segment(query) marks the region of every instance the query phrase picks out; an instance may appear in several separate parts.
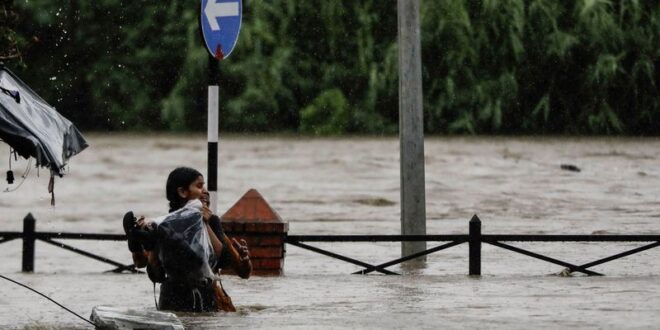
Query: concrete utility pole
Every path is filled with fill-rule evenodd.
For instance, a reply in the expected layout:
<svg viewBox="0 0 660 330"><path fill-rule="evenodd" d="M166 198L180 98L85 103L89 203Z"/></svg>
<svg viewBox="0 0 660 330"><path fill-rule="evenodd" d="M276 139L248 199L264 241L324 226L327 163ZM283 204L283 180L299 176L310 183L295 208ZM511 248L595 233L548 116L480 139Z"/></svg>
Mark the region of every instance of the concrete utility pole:
<svg viewBox="0 0 660 330"><path fill-rule="evenodd" d="M401 231L401 235L426 235L424 145L422 89L421 68L421 50L419 12L420 12L419 0L398 0L398 38L399 60L399 117L400 133ZM426 250L426 242L402 242L402 256ZM425 256L418 259L426 260Z"/></svg>

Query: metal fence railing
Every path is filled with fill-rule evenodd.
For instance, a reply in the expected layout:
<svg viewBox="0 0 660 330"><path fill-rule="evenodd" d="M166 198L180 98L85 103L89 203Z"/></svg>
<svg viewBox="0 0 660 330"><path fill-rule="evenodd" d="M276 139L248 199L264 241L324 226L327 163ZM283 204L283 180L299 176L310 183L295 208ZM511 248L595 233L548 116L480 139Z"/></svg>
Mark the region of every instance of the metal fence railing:
<svg viewBox="0 0 660 330"><path fill-rule="evenodd" d="M109 271L118 273L124 271L139 272L133 264L125 264L63 243L57 240L65 239L86 240L126 241L126 236L117 234L68 233L40 232L35 232L36 221L32 214L28 214L23 221L23 232L0 232L0 244L20 238L23 240L22 263L22 272L33 272L35 263L35 242L38 240L61 248L114 266L115 268Z"/></svg>
<svg viewBox="0 0 660 330"><path fill-rule="evenodd" d="M484 243L564 267L570 272L576 272L599 276L604 274L588 269L599 265L660 246L660 235L515 235L511 234L503 235L481 234L481 221L476 214L470 221L468 234L458 235L291 235L283 234L284 242L294 246L363 267L363 269L352 274L367 274L373 272L378 272L389 275L399 275L395 272L386 268L465 243L469 244L469 275L481 275L482 256L481 251ZM0 244L17 239L23 239L22 272L34 272L35 241L41 241L114 266L110 271L119 273L124 271L139 272L133 264L126 264L59 242L64 239L87 240L126 241L126 236L117 234L69 233L35 232L36 219L29 213L24 219L24 227L22 232L0 232ZM508 242L645 242L645 245L583 264L574 264L512 245ZM404 241L423 241L444 243L423 251L375 265L307 244L317 242L402 242Z"/></svg>
<svg viewBox="0 0 660 330"><path fill-rule="evenodd" d="M482 254L481 256L482 242L504 249L565 267L569 272L580 272L590 275L604 275L588 269L596 266L660 246L660 235L484 235L481 231L481 221L475 214L469 223L469 233L465 235L290 235L286 236L286 242L292 245L364 267L365 268L353 274L365 274L375 271L390 275L397 274L386 268L400 263L443 250L465 243L469 244L469 275L481 275ZM579 265L574 264L517 247L503 242L651 242L646 245L587 263ZM429 249L383 263L374 265L303 243L304 242L400 242L403 241L430 241L448 242Z"/></svg>

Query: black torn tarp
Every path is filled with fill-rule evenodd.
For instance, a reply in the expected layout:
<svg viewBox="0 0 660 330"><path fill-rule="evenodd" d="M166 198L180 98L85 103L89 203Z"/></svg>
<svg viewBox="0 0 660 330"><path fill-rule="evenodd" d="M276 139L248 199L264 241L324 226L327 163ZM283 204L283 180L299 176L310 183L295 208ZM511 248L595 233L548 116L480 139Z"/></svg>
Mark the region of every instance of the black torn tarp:
<svg viewBox="0 0 660 330"><path fill-rule="evenodd" d="M52 173L61 177L68 159L85 149L88 145L83 136L71 122L60 114L14 74L8 69L0 65L0 138L24 158L35 157L37 166L49 168Z"/></svg>

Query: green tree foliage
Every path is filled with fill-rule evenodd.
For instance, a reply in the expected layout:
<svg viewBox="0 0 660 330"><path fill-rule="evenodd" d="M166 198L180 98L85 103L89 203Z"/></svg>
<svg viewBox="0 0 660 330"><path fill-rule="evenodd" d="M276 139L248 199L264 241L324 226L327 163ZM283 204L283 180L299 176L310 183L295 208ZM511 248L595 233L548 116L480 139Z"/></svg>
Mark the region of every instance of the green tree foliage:
<svg viewBox="0 0 660 330"><path fill-rule="evenodd" d="M657 69L660 59L660 7L656 1L626 0L421 0L425 128L428 133L601 134L659 134L660 116ZM14 69L51 103L85 129L200 130L205 126L206 96L210 65L198 28L199 2L184 1L156 2L109 0L80 0L60 1L32 0L13 4L21 20L14 32L0 28L0 51L6 51L7 40L18 40L23 62ZM292 0L244 0L244 20L239 42L231 56L217 65L221 94L221 128L225 131L298 131L317 134L365 133L394 133L398 124L397 22L395 1L369 0L334 0L314 1Z"/></svg>
<svg viewBox="0 0 660 330"><path fill-rule="evenodd" d="M0 61L16 61L20 59L21 55L19 48L22 41L15 31L15 28L18 20L18 16L13 9L13 1L9 0L0 0Z"/></svg>
<svg viewBox="0 0 660 330"><path fill-rule="evenodd" d="M161 104L180 78L181 64L186 55L186 25L182 23L183 1L173 1L168 4L112 0L92 1L74 0L63 3L59 1L34 1L20 3L23 9L22 32L40 41L28 49L25 58L26 66L21 75L59 109L82 126L99 129L146 128L161 128L165 126L161 118Z"/></svg>
<svg viewBox="0 0 660 330"><path fill-rule="evenodd" d="M659 62L660 6L652 1L621 0L617 1L595 0L562 1L558 0L485 0L425 2L424 41L425 91L426 126L429 131L471 132L572 133L599 133L658 134L660 128L657 123L660 107L657 95L658 78L655 69Z"/></svg>

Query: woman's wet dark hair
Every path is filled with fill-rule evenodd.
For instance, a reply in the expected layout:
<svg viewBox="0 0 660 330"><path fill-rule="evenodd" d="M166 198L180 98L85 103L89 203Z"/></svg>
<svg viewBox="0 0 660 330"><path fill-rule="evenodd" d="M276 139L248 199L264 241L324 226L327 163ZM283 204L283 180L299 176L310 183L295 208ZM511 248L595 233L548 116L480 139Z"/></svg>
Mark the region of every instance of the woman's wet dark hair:
<svg viewBox="0 0 660 330"><path fill-rule="evenodd" d="M169 174L166 185L166 197L169 202L170 212L177 210L184 206L187 201L179 196L177 190L179 187L186 189L199 177L203 175L200 172L192 168L186 167L178 167Z"/></svg>

